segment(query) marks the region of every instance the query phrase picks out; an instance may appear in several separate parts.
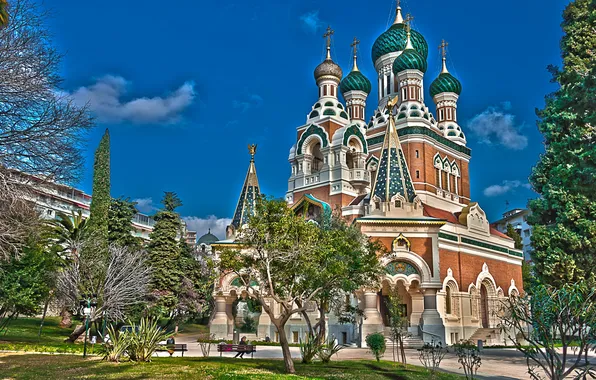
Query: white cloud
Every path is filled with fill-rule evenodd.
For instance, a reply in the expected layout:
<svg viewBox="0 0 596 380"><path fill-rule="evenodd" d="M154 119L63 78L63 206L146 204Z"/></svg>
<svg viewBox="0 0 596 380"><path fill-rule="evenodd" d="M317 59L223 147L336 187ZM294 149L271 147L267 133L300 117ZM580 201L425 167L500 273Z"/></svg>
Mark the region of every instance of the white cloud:
<svg viewBox="0 0 596 380"><path fill-rule="evenodd" d="M153 202L152 198L140 198L138 199L134 199L133 201L134 203L135 201L137 210L143 213L149 213L155 210L156 210L156 208L153 204Z"/></svg>
<svg viewBox="0 0 596 380"><path fill-rule="evenodd" d="M203 235L208 233L210 228L212 234L213 234L221 240L225 239L226 235L225 231L227 226L231 223L232 219L226 218L217 218L214 214L206 218L192 217L183 217L183 219L186 223L189 230L196 231L199 238Z"/></svg>
<svg viewBox="0 0 596 380"><path fill-rule="evenodd" d="M118 76L107 75L100 78L92 85L79 88L70 94L75 103L81 105L88 104L90 109L100 122L123 122L160 124L173 122L179 119L181 112L193 102L195 95L193 82L187 82L173 92L163 97L141 97L123 102L121 99L126 93L130 83L122 77Z"/></svg>
<svg viewBox="0 0 596 380"><path fill-rule="evenodd" d="M324 23L319 19L319 10L308 12L300 16L300 20L302 21L303 27L307 30L312 33L316 33L320 29L324 27Z"/></svg>
<svg viewBox="0 0 596 380"><path fill-rule="evenodd" d="M515 116L505 112L511 109L511 102L505 102L499 107L488 107L486 110L472 118L468 124L468 128L482 143L491 144L497 144L513 150L520 150L525 148L528 144L528 138L520 133L521 126L516 126L515 121Z"/></svg>
<svg viewBox="0 0 596 380"><path fill-rule="evenodd" d="M239 100L234 100L233 103L233 107L236 108L241 109L242 112L246 112L248 109L253 108L259 107L263 104L263 99L260 95L256 94L249 94L245 99Z"/></svg>
<svg viewBox="0 0 596 380"><path fill-rule="evenodd" d="M515 180L511 181L505 180L499 185L493 185L488 187L483 191L484 195L488 197L492 197L502 195L521 187L527 189L531 189L531 185L528 183L522 183L521 181Z"/></svg>

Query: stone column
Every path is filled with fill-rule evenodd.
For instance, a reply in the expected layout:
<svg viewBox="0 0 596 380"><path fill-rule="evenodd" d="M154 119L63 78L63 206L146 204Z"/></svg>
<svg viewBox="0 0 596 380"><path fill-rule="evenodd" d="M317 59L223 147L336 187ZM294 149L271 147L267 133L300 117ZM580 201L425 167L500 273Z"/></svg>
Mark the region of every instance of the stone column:
<svg viewBox="0 0 596 380"><path fill-rule="evenodd" d="M442 344L446 344L445 335L445 327L442 319L437 309L437 289L424 289L424 309L421 320L424 333L422 338L427 342L440 340Z"/></svg>
<svg viewBox="0 0 596 380"><path fill-rule="evenodd" d="M383 332L384 327L381 315L377 308L377 304L378 296L376 291L372 290L366 290L363 295L364 307L363 312L365 317L362 322L362 347L366 346L365 340L367 335L377 332Z"/></svg>
<svg viewBox="0 0 596 380"><path fill-rule="evenodd" d="M233 310L233 303L235 302L236 298L235 296L231 296L226 298L226 305L225 305L227 317L227 333L229 334L233 334L234 326Z"/></svg>
<svg viewBox="0 0 596 380"><path fill-rule="evenodd" d="M213 319L210 325L210 333L215 335L215 339L227 339L228 331L228 316L226 310L226 296L215 296L215 314Z"/></svg>
<svg viewBox="0 0 596 380"><path fill-rule="evenodd" d="M412 304L410 320L410 327L409 332L415 335L419 335L418 326L422 317L422 314L424 310L424 297L418 289L410 293Z"/></svg>

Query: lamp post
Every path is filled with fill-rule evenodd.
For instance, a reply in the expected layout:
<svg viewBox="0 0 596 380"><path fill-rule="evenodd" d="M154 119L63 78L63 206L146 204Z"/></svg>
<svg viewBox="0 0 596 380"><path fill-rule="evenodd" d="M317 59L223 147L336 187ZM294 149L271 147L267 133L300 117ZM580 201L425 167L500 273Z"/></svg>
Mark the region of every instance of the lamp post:
<svg viewBox="0 0 596 380"><path fill-rule="evenodd" d="M83 308L83 314L85 317L85 331L84 346L84 350L83 357L86 358L87 354L87 343L89 324L89 320L92 313L92 308L97 306L97 303L95 299L96 295L88 295L84 300L80 300L80 304Z"/></svg>

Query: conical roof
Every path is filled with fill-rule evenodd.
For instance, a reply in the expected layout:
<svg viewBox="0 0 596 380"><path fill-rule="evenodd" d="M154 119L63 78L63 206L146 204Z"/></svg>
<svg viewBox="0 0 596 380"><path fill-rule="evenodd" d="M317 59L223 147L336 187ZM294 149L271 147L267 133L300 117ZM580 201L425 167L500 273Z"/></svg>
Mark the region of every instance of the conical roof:
<svg viewBox="0 0 596 380"><path fill-rule="evenodd" d="M237 229L248 222L249 217L255 213L257 200L260 195L260 190L257 177L254 156L256 152L256 145L249 145L249 151L251 158L248 170L235 212L233 219L231 224Z"/></svg>
<svg viewBox="0 0 596 380"><path fill-rule="evenodd" d="M416 196L405 158L397 133L393 116L390 116L385 135L376 177L371 194L371 198L377 198L384 202L389 202L395 195L400 195L408 202L412 202ZM395 105L397 98L388 103L389 114L392 115L392 109Z"/></svg>

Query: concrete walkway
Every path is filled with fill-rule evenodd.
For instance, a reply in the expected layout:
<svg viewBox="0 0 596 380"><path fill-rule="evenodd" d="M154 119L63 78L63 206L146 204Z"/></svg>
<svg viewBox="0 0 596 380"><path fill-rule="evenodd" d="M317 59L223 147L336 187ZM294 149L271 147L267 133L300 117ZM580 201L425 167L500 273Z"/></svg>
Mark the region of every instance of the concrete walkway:
<svg viewBox="0 0 596 380"><path fill-rule="evenodd" d="M484 349L481 355L482 364L478 372L479 378L486 379L499 379L503 380L516 379L530 379L527 368L526 360L522 354L514 349ZM368 349L360 348L345 348L339 352L333 360L375 360L372 354ZM176 343L186 343L189 351L183 356L196 357L203 357L202 353L194 335L179 335L176 339ZM258 346L253 358L266 359L281 359L283 356L280 346ZM455 354L451 351L445 357L441 364L441 371L458 374L463 374ZM417 350L406 350L407 360L409 364L421 366ZM300 351L298 347L290 347L292 357L297 361L300 357ZM211 344L210 357L220 357L215 344ZM393 360L392 351L388 349L382 360ZM223 353L221 357L234 357L236 353ZM590 359L592 363L596 362L596 354L591 352ZM245 358L240 360L250 360L250 355L245 354ZM160 356L170 356L166 353L160 353ZM174 354L180 357L180 352Z"/></svg>

